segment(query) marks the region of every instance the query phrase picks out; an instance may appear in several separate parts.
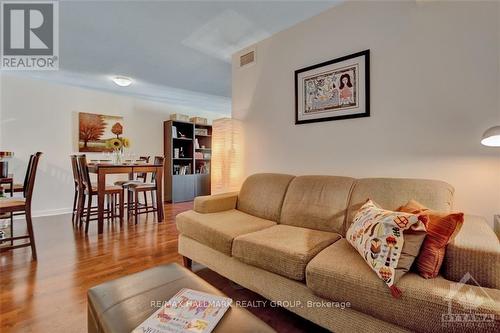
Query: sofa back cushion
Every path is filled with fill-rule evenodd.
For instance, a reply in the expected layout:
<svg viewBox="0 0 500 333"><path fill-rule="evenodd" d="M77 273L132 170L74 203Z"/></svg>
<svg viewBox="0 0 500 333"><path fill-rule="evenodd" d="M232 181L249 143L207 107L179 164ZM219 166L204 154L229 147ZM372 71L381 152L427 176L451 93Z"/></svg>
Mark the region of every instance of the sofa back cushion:
<svg viewBox="0 0 500 333"><path fill-rule="evenodd" d="M243 184L238 196L237 209L251 215L278 222L284 198L290 182L295 176L283 174L262 173L253 175L248 177Z"/></svg>
<svg viewBox="0 0 500 333"><path fill-rule="evenodd" d="M298 176L291 181L286 194L281 213L280 223L283 224L331 232L342 233L346 212L350 192L355 180L353 178L333 176Z"/></svg>
<svg viewBox="0 0 500 333"><path fill-rule="evenodd" d="M344 234L349 227L356 213L369 197L384 209L395 210L404 205L410 200L416 200L430 209L442 212L449 212L452 207L454 188L446 182L433 180L417 179L389 178L367 178L357 180L352 191L347 213L347 217L344 229Z"/></svg>

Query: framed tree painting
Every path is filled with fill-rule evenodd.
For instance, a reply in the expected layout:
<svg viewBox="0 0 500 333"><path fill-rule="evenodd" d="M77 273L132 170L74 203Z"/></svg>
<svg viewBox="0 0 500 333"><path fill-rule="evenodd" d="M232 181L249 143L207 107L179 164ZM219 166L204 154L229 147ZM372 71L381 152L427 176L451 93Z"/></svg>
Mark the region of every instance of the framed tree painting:
<svg viewBox="0 0 500 333"><path fill-rule="evenodd" d="M300 124L323 121L327 121L370 116L369 93L369 49L361 52L353 54L304 68L295 71L295 124Z"/></svg>
<svg viewBox="0 0 500 333"><path fill-rule="evenodd" d="M79 112L79 152L109 152L113 151L113 148L107 146L107 141L113 138L118 137L123 134L124 126L123 117L119 116L104 115Z"/></svg>

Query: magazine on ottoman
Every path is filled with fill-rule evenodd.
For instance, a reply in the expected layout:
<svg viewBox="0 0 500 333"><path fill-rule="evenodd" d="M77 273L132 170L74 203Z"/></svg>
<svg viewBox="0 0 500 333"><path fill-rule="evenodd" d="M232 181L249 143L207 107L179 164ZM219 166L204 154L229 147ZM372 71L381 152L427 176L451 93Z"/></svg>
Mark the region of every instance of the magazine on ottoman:
<svg viewBox="0 0 500 333"><path fill-rule="evenodd" d="M182 289L168 301L164 304L131 333L177 333L184 332L207 333L212 331L230 306L232 302L230 298L213 295L186 288Z"/></svg>

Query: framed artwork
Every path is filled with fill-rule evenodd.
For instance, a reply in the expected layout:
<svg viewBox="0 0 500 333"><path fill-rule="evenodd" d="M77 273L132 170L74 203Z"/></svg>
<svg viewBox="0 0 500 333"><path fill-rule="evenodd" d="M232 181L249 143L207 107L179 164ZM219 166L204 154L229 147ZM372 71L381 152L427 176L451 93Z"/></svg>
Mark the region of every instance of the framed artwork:
<svg viewBox="0 0 500 333"><path fill-rule="evenodd" d="M369 49L361 52L353 54L304 68L295 71L295 124L299 124L363 117L370 117L369 92Z"/></svg>
<svg viewBox="0 0 500 333"><path fill-rule="evenodd" d="M79 152L112 152L113 148L107 146L107 141L111 139L120 137L124 131L124 126L123 117L119 116L102 115L98 114L86 113L79 112L79 139L78 143L79 147Z"/></svg>

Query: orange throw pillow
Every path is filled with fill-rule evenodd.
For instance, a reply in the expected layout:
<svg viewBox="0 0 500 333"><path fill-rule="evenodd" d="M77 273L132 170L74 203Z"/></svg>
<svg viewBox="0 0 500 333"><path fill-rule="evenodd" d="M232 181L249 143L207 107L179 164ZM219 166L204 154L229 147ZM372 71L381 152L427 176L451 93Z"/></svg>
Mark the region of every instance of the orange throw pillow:
<svg viewBox="0 0 500 333"><path fill-rule="evenodd" d="M427 225L427 234L420 249L420 252L415 261L415 265L420 275L425 278L435 278L438 274L443 262L447 244L452 241L460 229L463 223L463 213L444 213L431 210L414 200L410 200L407 204L399 208L398 211L416 214L426 214L429 218Z"/></svg>

